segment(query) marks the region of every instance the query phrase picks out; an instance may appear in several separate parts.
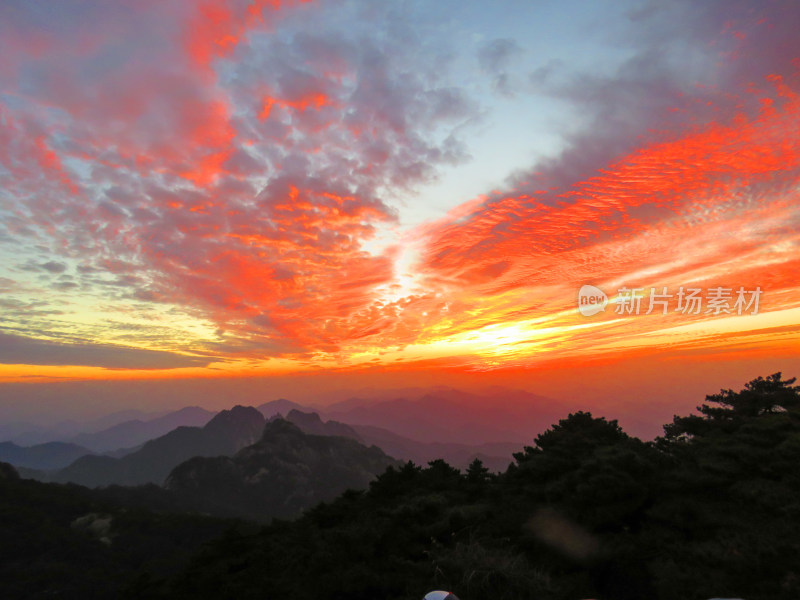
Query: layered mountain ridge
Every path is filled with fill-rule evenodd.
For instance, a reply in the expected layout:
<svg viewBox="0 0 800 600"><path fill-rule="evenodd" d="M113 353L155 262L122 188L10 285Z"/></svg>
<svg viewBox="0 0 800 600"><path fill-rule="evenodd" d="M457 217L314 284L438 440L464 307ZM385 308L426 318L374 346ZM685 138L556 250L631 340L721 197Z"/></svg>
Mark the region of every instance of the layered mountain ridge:
<svg viewBox="0 0 800 600"><path fill-rule="evenodd" d="M375 446L369 447L347 437L305 434L294 424L279 417L267 423L259 440L231 456L195 457L177 466L166 479L165 488L199 511L220 516L248 517L262 520L266 517L288 517L322 501L332 500L347 489L363 489L389 466L401 464Z"/></svg>
<svg viewBox="0 0 800 600"><path fill-rule="evenodd" d="M67 467L41 478L55 482L70 482L93 487L112 485L137 485L149 483L162 484L169 473L177 465L193 457L231 455L260 438L265 422L263 415L254 407L237 406L219 413L203 427L179 427L162 436L147 442L138 450L121 458L91 455L83 456Z"/></svg>

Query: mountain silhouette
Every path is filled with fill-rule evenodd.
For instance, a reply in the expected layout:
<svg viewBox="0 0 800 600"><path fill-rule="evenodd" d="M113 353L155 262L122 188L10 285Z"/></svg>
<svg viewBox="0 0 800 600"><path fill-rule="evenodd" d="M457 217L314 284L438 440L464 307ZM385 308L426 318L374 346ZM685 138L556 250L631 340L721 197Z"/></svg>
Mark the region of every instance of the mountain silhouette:
<svg viewBox="0 0 800 600"><path fill-rule="evenodd" d="M11 464L18 468L49 470L63 468L82 456L92 454L90 450L84 447L74 444L62 442L51 442L25 447L9 442L1 442L0 447L0 460Z"/></svg>
<svg viewBox="0 0 800 600"><path fill-rule="evenodd" d="M289 517L322 501L329 501L348 489L363 489L389 466L400 464L376 447L367 447L352 439L305 434L295 424L283 419L276 419L266 424L258 442L241 450L231 457L221 456L210 458L196 457L177 466L166 480L165 487L181 497L184 502L205 513L221 516L233 516L267 520L272 517Z"/></svg>
<svg viewBox="0 0 800 600"><path fill-rule="evenodd" d="M286 415L285 419L294 424L304 433L313 435L336 436L353 439L361 443L365 442L353 427L333 420L323 421L318 413L314 412L303 412L299 410L293 409Z"/></svg>
<svg viewBox="0 0 800 600"><path fill-rule="evenodd" d="M197 456L209 456L230 455L259 439L266 420L258 410L252 407L235 406L231 409L220 412L203 427L179 427L162 436L147 442L138 450L121 458L89 455L80 458L67 467L48 476L47 480L57 482L70 482L93 487L116 484L123 485L136 485L148 483L162 484L172 468L190 458Z"/></svg>
<svg viewBox="0 0 800 600"><path fill-rule="evenodd" d="M0 423L0 439L13 442L21 446L28 446L37 445L53 441L72 441L72 438L83 433L90 433L108 429L118 424L131 420L149 421L164 416L168 412L146 412L134 409L127 409L108 414L95 418L76 419L72 418L48 425L16 421Z"/></svg>
<svg viewBox="0 0 800 600"><path fill-rule="evenodd" d="M306 412L316 412L309 408L295 402L282 398L264 403L256 407L263 415L268 420L279 415L284 416L293 410L298 410Z"/></svg>
<svg viewBox="0 0 800 600"><path fill-rule="evenodd" d="M325 410L326 416L354 427L363 425L383 428L402 436L419 442L456 443L470 446L498 442L527 442L532 432L542 431L565 410L565 406L547 398L524 391L496 388L477 394L449 388L437 388L419 396L398 397L388 400L383 399L353 398L328 406Z"/></svg>
<svg viewBox="0 0 800 600"><path fill-rule="evenodd" d="M504 471L512 460L512 453L518 451L519 444L509 443L492 443L472 445L454 443L420 442L397 434L387 429L364 425L349 425L333 420L325 421L316 413L291 410L285 418L299 427L304 433L316 435L330 435L350 438L369 446L376 445L389 456L404 461L410 460L418 464L424 465L433 460L442 459L460 469L466 469L477 457L491 472Z"/></svg>
<svg viewBox="0 0 800 600"><path fill-rule="evenodd" d="M184 408L150 420L135 419L122 422L97 432L80 434L69 439L71 443L77 444L99 453L113 451L124 448L133 448L182 426L201 427L208 423L216 413L195 406Z"/></svg>
<svg viewBox="0 0 800 600"><path fill-rule="evenodd" d="M504 472L512 460L513 453L518 451L519 444L502 442L486 443L473 445L450 442L420 442L397 434L385 428L366 425L353 425L352 428L366 445L375 445L394 458L404 461L412 461L419 465L425 465L434 460L441 459L459 469L465 470L475 459L479 459L490 472Z"/></svg>

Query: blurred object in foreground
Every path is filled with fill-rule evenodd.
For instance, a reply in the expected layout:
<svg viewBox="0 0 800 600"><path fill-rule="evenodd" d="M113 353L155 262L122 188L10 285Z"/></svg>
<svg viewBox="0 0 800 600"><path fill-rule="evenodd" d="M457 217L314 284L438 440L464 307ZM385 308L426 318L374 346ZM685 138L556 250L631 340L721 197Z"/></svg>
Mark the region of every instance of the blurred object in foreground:
<svg viewBox="0 0 800 600"><path fill-rule="evenodd" d="M432 591L425 595L424 600L459 600L457 596L451 592L443 591Z"/></svg>
<svg viewBox="0 0 800 600"><path fill-rule="evenodd" d="M528 528L537 538L571 558L581 561L589 559L595 555L600 547L596 538L572 521L566 518L551 508L542 508L537 511L528 523Z"/></svg>

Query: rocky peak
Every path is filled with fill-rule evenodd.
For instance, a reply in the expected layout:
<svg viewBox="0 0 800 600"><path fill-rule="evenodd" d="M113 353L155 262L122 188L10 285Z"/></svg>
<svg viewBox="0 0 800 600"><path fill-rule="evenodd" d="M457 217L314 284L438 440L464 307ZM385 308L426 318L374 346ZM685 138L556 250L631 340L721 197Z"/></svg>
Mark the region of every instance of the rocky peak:
<svg viewBox="0 0 800 600"><path fill-rule="evenodd" d="M222 411L213 418L203 429L209 434L217 438L230 439L236 439L239 448L253 443L259 439L265 424L265 420L262 414L253 407L237 405L230 409Z"/></svg>

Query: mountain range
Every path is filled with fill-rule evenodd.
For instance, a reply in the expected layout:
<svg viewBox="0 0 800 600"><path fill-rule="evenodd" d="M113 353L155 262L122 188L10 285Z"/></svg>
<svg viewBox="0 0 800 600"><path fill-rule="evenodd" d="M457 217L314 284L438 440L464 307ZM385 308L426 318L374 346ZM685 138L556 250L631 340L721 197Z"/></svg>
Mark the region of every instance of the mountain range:
<svg viewBox="0 0 800 600"><path fill-rule="evenodd" d="M562 415L567 407L548 398L523 391L492 387L480 394L448 388L437 388L432 390L408 391L407 395L390 399L352 398L326 407L321 411L327 418L346 423L352 426L361 425L384 428L409 439L427 443L455 443L470 446L499 442L529 443L535 434L544 430Z"/></svg>
<svg viewBox="0 0 800 600"><path fill-rule="evenodd" d="M52 441L68 441L73 437L82 433L100 431L124 422L134 420L148 421L166 415L167 411L149 412L132 409L118 411L92 419L84 420L69 419L50 425L45 425L30 422L8 421L0 423L0 439L11 441L21 446L27 446L36 445Z"/></svg>
<svg viewBox="0 0 800 600"><path fill-rule="evenodd" d="M37 478L54 482L70 482L93 487L111 485L136 485L148 483L162 484L171 470L180 463L193 457L230 455L259 439L266 421L259 411L252 407L235 406L231 409L220 412L202 427L179 426L166 434L147 442L139 449L120 458L107 456L89 455L81 457L67 467L48 474L38 474Z"/></svg>
<svg viewBox="0 0 800 600"><path fill-rule="evenodd" d="M434 460L443 459L456 468L465 469L477 458L481 460L486 468L493 472L504 471L512 460L512 454L520 449L520 444L498 442L472 446L456 443L420 442L401 436L383 428L365 425L349 425L331 420L325 422L316 412L303 412L293 408L286 416L287 420L298 426L303 432L311 434L348 437L369 446L373 445L380 448L391 457L404 461L412 461L417 464L424 465Z"/></svg>
<svg viewBox="0 0 800 600"><path fill-rule="evenodd" d="M320 502L332 500L347 489L363 489L389 466L401 465L375 446L369 447L347 437L304 434L295 424L277 417L266 424L261 437L255 444L245 447L232 456L196 457L177 466L169 475L164 488L178 495L185 504L201 512L219 516L245 517L262 520L274 517L289 517Z"/></svg>
<svg viewBox="0 0 800 600"><path fill-rule="evenodd" d="M71 437L67 441L87 448L97 453L102 453L125 448L133 448L182 426L201 427L208 423L216 413L196 406L191 406L148 420L135 419L122 422L96 432L84 433Z"/></svg>
<svg viewBox="0 0 800 600"><path fill-rule="evenodd" d="M63 442L49 442L26 447L20 446L12 442L1 442L0 447L0 462L5 462L15 466L30 469L50 470L63 468L84 455L91 454L89 449L75 444Z"/></svg>
<svg viewBox="0 0 800 600"><path fill-rule="evenodd" d="M0 458L14 465L26 476L48 481L71 482L92 486L119 484L162 483L173 467L194 456L229 456L259 438L264 421L281 415L308 434L346 437L369 446L376 445L393 458L422 465L440 458L463 470L477 457L491 471L503 471L511 461L512 454L555 419L565 408L545 398L527 392L497 388L471 393L444 387L398 390L394 396L351 397L321 409L308 407L286 399L278 399L249 408L250 422L243 439L236 439L236 434L223 433L220 438L208 433L229 417L198 407L187 407L148 419L146 414L133 411L122 412L91 422L83 433L55 442L24 447L9 443L0 444ZM89 430L109 422L113 425L96 431ZM127 416L142 417L115 422Z"/></svg>

